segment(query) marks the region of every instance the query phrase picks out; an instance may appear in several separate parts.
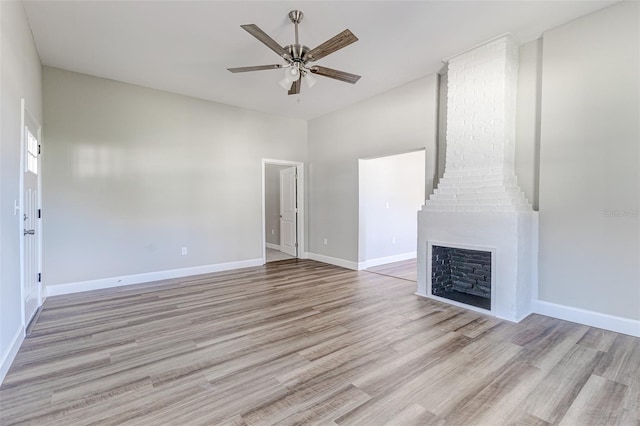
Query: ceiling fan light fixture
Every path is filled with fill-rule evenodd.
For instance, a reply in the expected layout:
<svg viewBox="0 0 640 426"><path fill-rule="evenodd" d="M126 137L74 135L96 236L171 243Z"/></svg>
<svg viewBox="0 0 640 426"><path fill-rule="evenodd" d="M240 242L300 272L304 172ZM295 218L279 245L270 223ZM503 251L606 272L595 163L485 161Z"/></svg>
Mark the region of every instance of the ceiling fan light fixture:
<svg viewBox="0 0 640 426"><path fill-rule="evenodd" d="M280 86L287 90L289 90L293 82L300 78L300 72L296 66L290 66L285 68L284 73L284 78L279 82Z"/></svg>
<svg viewBox="0 0 640 426"><path fill-rule="evenodd" d="M279 84L283 89L288 90L290 89L292 82L293 81L289 81L286 77L281 80L280 80Z"/></svg>
<svg viewBox="0 0 640 426"><path fill-rule="evenodd" d="M307 87L310 89L316 84L317 80L310 72L305 72L307 73L303 74L303 79Z"/></svg>

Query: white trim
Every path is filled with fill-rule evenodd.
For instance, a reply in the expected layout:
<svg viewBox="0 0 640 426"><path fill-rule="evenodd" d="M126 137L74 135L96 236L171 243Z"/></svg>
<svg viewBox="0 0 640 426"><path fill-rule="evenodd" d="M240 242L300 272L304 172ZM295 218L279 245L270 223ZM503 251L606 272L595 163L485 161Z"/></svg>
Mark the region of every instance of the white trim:
<svg viewBox="0 0 640 426"><path fill-rule="evenodd" d="M539 300L532 301L533 308L533 312L539 314L598 328L604 329L637 337L640 337L640 321L583 309Z"/></svg>
<svg viewBox="0 0 640 426"><path fill-rule="evenodd" d="M0 385L4 380L10 368L25 338L25 329L22 325L18 330L8 347L7 351L3 353L0 362Z"/></svg>
<svg viewBox="0 0 640 426"><path fill-rule="evenodd" d="M18 201L19 209L18 214L21 219L24 211L24 188L25 138L26 114L26 102L24 98L21 98L20 144L19 188ZM22 235L24 223L23 220L18 220L18 228L17 233L19 236L19 253L20 283L21 323L23 328L26 328L25 318L26 314L25 309L25 275L24 271L25 267L25 252L24 235ZM14 209L14 217L17 212Z"/></svg>
<svg viewBox="0 0 640 426"><path fill-rule="evenodd" d="M271 243L265 243L266 247L272 249L280 251L280 245Z"/></svg>
<svg viewBox="0 0 640 426"><path fill-rule="evenodd" d="M297 211L298 215L297 220L297 241L298 245L297 252L298 258L307 258L303 253L305 246L305 182L304 163L296 161L271 159L262 158L261 162L262 166L261 177L262 189L261 215L262 239L263 243L262 252L263 265L266 263L266 223L265 200L266 196L265 179L265 168L267 164L291 166L295 166L297 173Z"/></svg>
<svg viewBox="0 0 640 426"><path fill-rule="evenodd" d="M377 258L371 259L358 263L358 269L363 270L368 268L391 263L413 259L417 259L417 251L405 253L395 255Z"/></svg>
<svg viewBox="0 0 640 426"><path fill-rule="evenodd" d="M124 276L77 282L46 286L46 296L48 297L100 289L157 281L161 280L178 278L223 271L250 267L261 266L264 264L262 258L256 258L247 260L192 267Z"/></svg>
<svg viewBox="0 0 640 426"><path fill-rule="evenodd" d="M29 124L35 127L37 135L38 144L42 146L42 126L33 113L27 107L25 98L21 98L21 117L20 140L20 157L19 202L19 208L20 218L24 212L24 175L26 172L26 166L25 149L26 151L25 129ZM23 229L24 231L24 221L20 219L18 224L19 246L20 287L21 299L21 321L24 330L33 317L27 319L25 309L25 251ZM35 227L37 239L38 271L42 273L42 221L38 220ZM42 159L39 153L37 163L38 167L37 180L38 189L37 209L41 210L42 204ZM37 307L39 308L44 302L42 282L37 282ZM38 311L36 307L33 316ZM14 216L17 214L14 209Z"/></svg>
<svg viewBox="0 0 640 426"><path fill-rule="evenodd" d="M346 260L323 255L310 252L305 253L308 259L309 259L341 267L353 270L358 270L358 263L356 262Z"/></svg>

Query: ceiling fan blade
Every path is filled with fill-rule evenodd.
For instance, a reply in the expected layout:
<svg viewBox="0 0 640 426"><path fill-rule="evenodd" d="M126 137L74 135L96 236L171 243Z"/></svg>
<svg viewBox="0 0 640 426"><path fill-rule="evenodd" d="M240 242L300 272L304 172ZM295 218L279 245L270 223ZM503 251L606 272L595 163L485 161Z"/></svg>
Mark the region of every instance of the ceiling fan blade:
<svg viewBox="0 0 640 426"><path fill-rule="evenodd" d="M293 82L291 87L289 91L288 92L289 95L299 94L300 93L301 85L301 77Z"/></svg>
<svg viewBox="0 0 640 426"><path fill-rule="evenodd" d="M288 51L286 50L273 39L263 31L259 27L254 24L247 24L245 25L241 25L241 27L280 56L287 60L291 60L291 57Z"/></svg>
<svg viewBox="0 0 640 426"><path fill-rule="evenodd" d="M354 84L361 78L361 76L337 70L330 68L319 66L314 66L310 68L311 72L315 74L331 78L345 82L349 83Z"/></svg>
<svg viewBox="0 0 640 426"><path fill-rule="evenodd" d="M276 69L282 68L282 65L278 64L274 64L272 65L249 66L245 67L228 68L227 70L233 73L237 73L253 71L267 70Z"/></svg>
<svg viewBox="0 0 640 426"><path fill-rule="evenodd" d="M315 61L320 59L359 40L349 29L347 29L340 33L311 50L304 56L304 59L310 61Z"/></svg>

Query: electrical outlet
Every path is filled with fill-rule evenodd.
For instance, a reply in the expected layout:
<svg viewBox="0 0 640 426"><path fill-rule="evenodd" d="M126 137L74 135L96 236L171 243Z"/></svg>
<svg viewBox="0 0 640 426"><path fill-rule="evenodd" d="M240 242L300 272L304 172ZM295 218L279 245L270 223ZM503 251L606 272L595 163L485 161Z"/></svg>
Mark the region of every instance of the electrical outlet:
<svg viewBox="0 0 640 426"><path fill-rule="evenodd" d="M272 229L271 231L271 235L275 235L275 229Z"/></svg>
<svg viewBox="0 0 640 426"><path fill-rule="evenodd" d="M324 238L324 245L327 245L328 243L328 242L327 238Z"/></svg>
<svg viewBox="0 0 640 426"><path fill-rule="evenodd" d="M396 236L392 237L392 244L394 244L395 246L396 242L396 237L394 237Z"/></svg>
<svg viewBox="0 0 640 426"><path fill-rule="evenodd" d="M188 254L188 248L186 247L182 247L181 251L181 255L184 256Z"/></svg>
<svg viewBox="0 0 640 426"><path fill-rule="evenodd" d="M389 202L386 202L386 209L389 209L390 205Z"/></svg>

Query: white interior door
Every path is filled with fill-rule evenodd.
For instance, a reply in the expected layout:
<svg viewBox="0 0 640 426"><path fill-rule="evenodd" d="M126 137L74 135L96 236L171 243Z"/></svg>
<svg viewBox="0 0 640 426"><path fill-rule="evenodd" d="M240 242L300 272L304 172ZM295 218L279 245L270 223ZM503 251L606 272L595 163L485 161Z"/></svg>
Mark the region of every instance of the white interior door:
<svg viewBox="0 0 640 426"><path fill-rule="evenodd" d="M40 240L39 197L39 153L40 149L39 136L39 126L27 117L25 117L23 129L23 153L22 157L23 163L22 226L21 233L24 240L22 246L22 291L24 307L24 321L25 325L29 324L41 302L40 285Z"/></svg>
<svg viewBox="0 0 640 426"><path fill-rule="evenodd" d="M280 171L280 250L285 253L297 257L297 190L296 167L290 167Z"/></svg>

